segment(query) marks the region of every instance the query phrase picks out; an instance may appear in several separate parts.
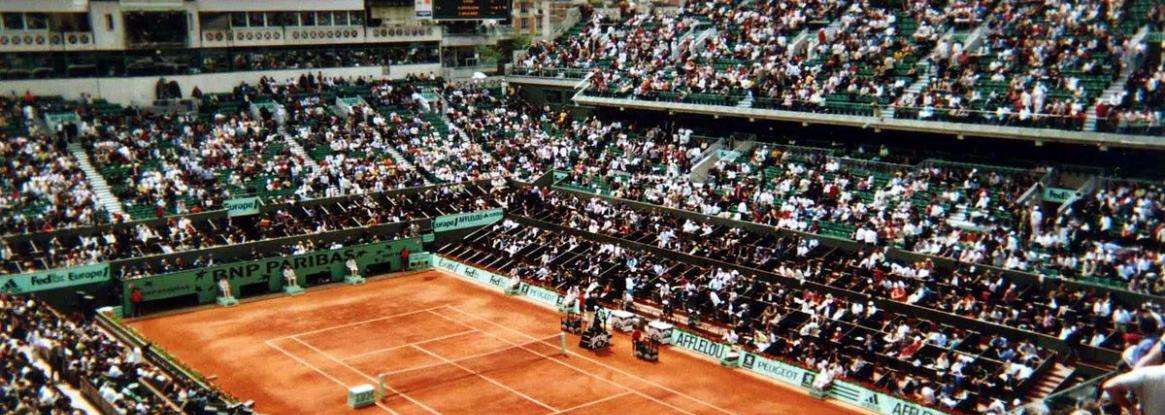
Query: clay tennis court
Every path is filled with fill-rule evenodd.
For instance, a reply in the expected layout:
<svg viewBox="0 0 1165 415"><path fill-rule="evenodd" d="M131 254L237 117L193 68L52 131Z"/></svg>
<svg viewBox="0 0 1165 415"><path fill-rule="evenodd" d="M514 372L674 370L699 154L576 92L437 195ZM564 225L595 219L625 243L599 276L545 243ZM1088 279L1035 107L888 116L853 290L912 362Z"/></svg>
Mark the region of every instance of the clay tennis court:
<svg viewBox="0 0 1165 415"><path fill-rule="evenodd" d="M362 286L337 286L312 290L303 295L250 301L231 308L209 308L134 321L129 324L184 363L206 375L227 392L245 400L256 400L258 412L272 414L372 413L401 414L435 414L504 413L508 415L561 413L568 414L648 413L653 414L775 414L784 413L843 414L860 413L672 349L662 349L659 363L643 362L632 357L627 335L615 334L611 351L602 355L578 348L576 336L567 336L568 353L561 354L558 336L559 316L554 310L488 290L441 271L428 271L398 277L373 280ZM346 388L362 384L375 385L378 374L386 374L389 396L372 407L352 411L346 404Z"/></svg>

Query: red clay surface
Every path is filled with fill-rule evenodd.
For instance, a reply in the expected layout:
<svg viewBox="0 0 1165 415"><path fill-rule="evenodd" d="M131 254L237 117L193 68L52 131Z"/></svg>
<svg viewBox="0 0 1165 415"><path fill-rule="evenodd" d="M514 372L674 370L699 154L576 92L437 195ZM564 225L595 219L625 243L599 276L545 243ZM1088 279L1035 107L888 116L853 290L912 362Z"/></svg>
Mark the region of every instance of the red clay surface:
<svg viewBox="0 0 1165 415"><path fill-rule="evenodd" d="M324 288L294 297L282 297L249 302L230 308L212 308L134 321L129 325L236 397L255 401L258 412L270 414L378 413L399 414L630 414L788 414L861 414L675 350L662 349L659 363L649 363L633 358L627 335L615 334L611 351L602 355L578 348L576 336L567 336L568 355L556 354L559 317L555 311L483 288L438 270L370 282L363 286ZM354 411L346 405L346 388L361 384L375 384L376 375L386 373L391 392L375 406Z"/></svg>

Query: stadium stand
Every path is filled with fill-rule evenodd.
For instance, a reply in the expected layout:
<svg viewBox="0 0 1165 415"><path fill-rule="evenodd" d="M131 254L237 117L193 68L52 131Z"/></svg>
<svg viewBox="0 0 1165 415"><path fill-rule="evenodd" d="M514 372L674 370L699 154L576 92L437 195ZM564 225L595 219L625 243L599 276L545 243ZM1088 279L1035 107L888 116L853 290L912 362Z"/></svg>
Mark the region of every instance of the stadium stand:
<svg viewBox="0 0 1165 415"><path fill-rule="evenodd" d="M1028 170L986 165L953 163L933 160L913 166L827 155L823 150L759 146L746 156L720 158L709 170L702 184L684 176L674 180L644 179L624 180L620 177L569 175L560 183L568 187L674 208L879 245L890 245L915 252L952 258L967 263L983 263L1005 268L1046 273L1124 286L1133 291L1161 293L1161 288L1139 277L1149 271L1147 263L1136 271L1137 251L1156 259L1162 228L1150 206L1157 206L1155 186L1111 183L1113 190L1099 189L1059 215L1047 216L1036 206L1015 203L1049 172L1044 169ZM1141 213L1125 224L1113 223L1113 212L1122 209L1131 213L1139 205ZM1088 197L1103 205L1111 205L1106 214L1096 211ZM1092 229L1100 229L1111 238L1093 236ZM1124 246L1135 250L1115 255ZM1065 259L1068 251L1074 252L1071 260Z"/></svg>
<svg viewBox="0 0 1165 415"><path fill-rule="evenodd" d="M936 407L974 412L987 408L991 400L1022 396L1035 370L1050 367L1049 353L1030 343L983 335L972 330L959 329L828 294L783 286L758 275L714 267L695 265L608 243L601 243L509 222L483 230L441 250L443 254L564 291L575 285L611 307L622 301L624 292L632 292L636 305L644 304L673 319L772 356L808 368L839 368L846 376ZM826 346L831 343L847 345L841 348ZM943 382L952 378L963 379L956 382Z"/></svg>
<svg viewBox="0 0 1165 415"><path fill-rule="evenodd" d="M36 409L38 413L77 413L59 391L55 391L54 381L66 382L81 391L86 398L98 400L101 410L113 413L189 414L205 414L204 406L218 399L212 392L174 377L155 366L145 357L142 347L129 347L91 321L66 317L36 298L2 295L0 301L1 309L5 311L5 325L14 328L6 332L9 362L27 364L30 370L5 370L9 374L26 373L27 386L13 392L35 392L35 396L27 399L14 399L15 404L6 406L13 414ZM43 361L52 370L48 375L30 364L28 359ZM247 413L231 410L230 413Z"/></svg>
<svg viewBox="0 0 1165 415"><path fill-rule="evenodd" d="M1065 284L1035 284L1013 281L1001 271L935 262L925 258L912 262L905 259L888 257L885 251L864 245L855 250L838 248L818 249L821 240L797 236L784 236L774 244L764 233L728 225L681 218L667 213L639 212L628 206L612 204L601 199L586 200L570 194L552 194L543 206L521 206L522 214L543 221L711 259L716 259L849 290L871 292L879 297L947 312L1058 338L1073 346L1082 345L1120 350L1126 346L1118 336L1140 304L1122 304L1110 294L1100 294ZM705 240L727 241L724 247L701 244ZM808 265L784 263L793 258Z"/></svg>
<svg viewBox="0 0 1165 415"><path fill-rule="evenodd" d="M42 311L36 309L36 303L20 304L18 300L3 295L0 299L0 310L3 314L3 324L7 329L0 336L3 341L0 352L3 357L4 388L0 408L9 413L36 413L69 414L81 413L59 389L55 380L39 366L32 362L39 358L33 351L32 336L37 328L36 324L41 317Z"/></svg>
<svg viewBox="0 0 1165 415"><path fill-rule="evenodd" d="M221 28L189 29L202 46L177 47L168 41L187 29L128 30L116 49L52 45L54 52L12 51L38 15L0 9L0 82L16 84L167 77L204 82L185 92L176 80L158 79L149 103L13 90L0 100L0 379L0 413L79 414L62 389L74 388L104 413L250 413L248 398L230 396L119 321L161 311L216 303L221 276L246 300L281 292L283 280L242 270L316 254L339 260L304 267L304 289L378 274L433 269L436 257L511 278L554 295L582 292L589 304L664 320L709 341L789 365L815 377L800 382L814 396L837 397L836 380L940 414L1011 413L1026 405L1047 406L1056 414L1121 406L1117 389L1100 385L1154 353L1165 327L1165 194L1159 169L1165 107L1165 3L1159 0L1070 1L962 0L704 0L675 3L563 4L571 13L536 8L538 17L573 16L551 32L529 38L474 21L389 28L363 20L394 15L359 11L245 12L202 17L230 21ZM995 127L1025 129L1036 144L964 139ZM1043 137L1071 133L1096 138L1095 148L1057 143L1045 151ZM246 43L265 31L302 34L304 42ZM807 119L857 118L848 128L814 128ZM933 139L938 124L953 125L959 141ZM303 29L334 16L339 28ZM52 287L26 295L18 293L34 282ZM108 305L94 318L89 295ZM307 40L312 33L360 41ZM890 134L881 129L890 121L908 125ZM641 111L648 102L665 112Z"/></svg>
<svg viewBox="0 0 1165 415"><path fill-rule="evenodd" d="M27 97L23 99L3 99L0 103L3 107L0 137L0 157L4 159L3 174L0 187L3 191L2 202L3 228L0 232L5 234L43 231L102 223L108 220L107 213L98 203L94 190L79 167L77 159L68 150L65 138L48 131L41 118L47 112L53 111L56 100Z"/></svg>
<svg viewBox="0 0 1165 415"><path fill-rule="evenodd" d="M689 2L677 13L651 7L623 8L611 13L585 13L580 24L558 40L537 42L512 73L521 76L586 79L585 95L692 103L723 106L1044 128L1150 134L1160 129L1161 107L1152 98L1136 92L1159 65L1160 46L1145 35L1161 24L1160 4L1144 1L1110 3L1085 1L1056 5L1007 1L991 2L962 1L937 4L910 1L872 2L847 1L793 2L752 1L748 2Z"/></svg>
<svg viewBox="0 0 1165 415"><path fill-rule="evenodd" d="M967 413L1011 407L1081 381L1075 360L1116 355L1156 331L1142 326L1142 304L1113 290L1162 294L1157 273L1160 192L1155 184L1106 180L1064 210L1033 221L1033 210L1018 200L1045 183L1055 168L1022 169L928 159L913 165L909 157L772 144L733 143L743 152L722 150L729 141L683 129L537 112L501 88L418 80L408 83L304 79L240 86L233 94L208 98L233 116L211 109L194 116L159 116L127 108L102 116L82 115L99 133L87 152L111 183L149 179L151 173L219 169L199 182L175 175L161 186L188 186L198 203L163 200L164 210L133 214L138 203L128 202L126 223L48 232L4 241L6 270L17 273L126 259L118 277L124 281L189 269L418 235L418 227L397 228L399 233L340 234L378 224L411 223L449 213L504 207L529 220L484 230L440 249L440 254L564 290L594 274L604 302L616 305L630 277L636 302L663 311L665 298L675 319L718 338L729 339L806 369L827 372L936 409ZM270 204L253 220L225 217L222 202L255 189L298 191L263 195ZM383 159L417 173L410 181L343 185ZM559 187L536 201L519 188L505 191L507 177L533 180L546 175ZM578 190L702 214L701 219L574 195ZM377 153L321 179L304 172L355 152ZM283 187L245 182L276 163L284 163ZM1007 273L1006 268L1069 278L1040 284ZM181 400L172 396L133 401L111 384L114 404L151 406L149 399ZM602 243L541 226L559 226L613 239ZM404 186L465 181L469 186L440 186L417 193ZM952 262L890 253L887 247L956 260ZM754 229L752 223L805 233L797 235ZM857 249L840 249L825 239L855 241ZM1101 291L1072 281L1112 281ZM323 237L280 244L278 239L305 235ZM441 146L446 140L467 146L459 150ZM220 249L269 241L249 249Z"/></svg>
<svg viewBox="0 0 1165 415"><path fill-rule="evenodd" d="M202 217L180 216L160 220L140 221L84 230L66 234L46 234L33 237L4 241L6 271L14 274L116 260L174 254L303 235L322 235L348 229L360 229L381 224L402 223L464 210L495 206L499 203L487 189L474 184L461 187L444 187L396 194L389 193L324 200L312 203L278 205L250 220L233 219L224 215ZM154 263L142 264L142 268L128 268L126 276L205 265L212 259L186 264L170 262L163 258Z"/></svg>

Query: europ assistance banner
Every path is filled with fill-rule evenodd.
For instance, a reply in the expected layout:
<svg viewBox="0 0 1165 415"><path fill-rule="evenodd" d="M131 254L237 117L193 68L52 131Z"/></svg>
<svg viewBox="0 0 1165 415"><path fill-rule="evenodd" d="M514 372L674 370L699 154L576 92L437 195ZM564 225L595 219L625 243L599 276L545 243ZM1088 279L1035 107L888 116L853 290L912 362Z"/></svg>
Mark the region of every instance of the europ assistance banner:
<svg viewBox="0 0 1165 415"><path fill-rule="evenodd" d="M433 222L433 231L437 233L479 226L489 225L500 221L504 215L504 210L499 208L494 209L458 214L438 216Z"/></svg>

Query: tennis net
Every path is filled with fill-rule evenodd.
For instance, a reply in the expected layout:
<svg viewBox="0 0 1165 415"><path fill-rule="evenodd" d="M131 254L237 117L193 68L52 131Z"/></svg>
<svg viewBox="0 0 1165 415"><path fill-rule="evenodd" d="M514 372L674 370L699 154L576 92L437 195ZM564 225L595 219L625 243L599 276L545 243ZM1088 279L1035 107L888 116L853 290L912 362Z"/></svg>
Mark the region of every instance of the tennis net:
<svg viewBox="0 0 1165 415"><path fill-rule="evenodd" d="M443 356L431 351L426 354L432 357L433 363L378 374L378 393L380 397L408 394L433 388L460 380L527 366L536 362L549 360L566 354L564 333L521 343L508 344L503 347L474 354L452 358Z"/></svg>

